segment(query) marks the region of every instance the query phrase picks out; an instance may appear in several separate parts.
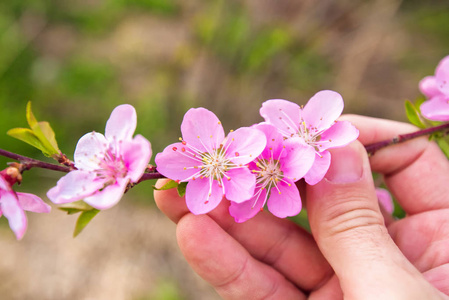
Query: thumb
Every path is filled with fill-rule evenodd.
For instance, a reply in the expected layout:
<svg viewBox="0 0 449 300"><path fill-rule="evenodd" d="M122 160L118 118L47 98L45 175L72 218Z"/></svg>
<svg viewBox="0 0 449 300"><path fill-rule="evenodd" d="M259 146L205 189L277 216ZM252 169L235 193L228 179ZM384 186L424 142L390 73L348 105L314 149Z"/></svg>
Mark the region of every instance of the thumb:
<svg viewBox="0 0 449 300"><path fill-rule="evenodd" d="M372 178L368 157L362 144L357 141L345 147L331 151L332 163L324 179L319 184L307 187L307 207L312 233L321 251L333 268L337 276L346 299L433 299L437 292L425 280L422 276L403 255L392 240L384 224L384 220L379 207Z"/></svg>

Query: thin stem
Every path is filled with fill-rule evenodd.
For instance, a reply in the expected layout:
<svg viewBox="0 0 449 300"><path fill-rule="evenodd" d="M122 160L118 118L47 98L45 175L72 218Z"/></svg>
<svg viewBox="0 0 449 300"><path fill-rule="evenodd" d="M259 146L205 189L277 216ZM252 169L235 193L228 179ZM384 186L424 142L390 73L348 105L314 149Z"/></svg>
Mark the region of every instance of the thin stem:
<svg viewBox="0 0 449 300"><path fill-rule="evenodd" d="M375 154L375 152L385 147L396 144L402 143L409 140L419 137L429 135L436 132L443 132L443 134L449 134L449 123L448 123L437 126L428 128L414 132L406 134L399 135L391 139L382 141L375 143L370 144L365 146L367 153L371 156Z"/></svg>
<svg viewBox="0 0 449 300"><path fill-rule="evenodd" d="M74 167L69 167L57 165L45 162L28 157L4 150L0 148L0 156L2 156L10 158L20 162L23 166L22 167L23 170L28 170L35 167L57 171L63 172L67 173L77 169ZM143 174L141 178L136 184L146 180L165 178L163 175L153 169L148 172Z"/></svg>
<svg viewBox="0 0 449 300"><path fill-rule="evenodd" d="M0 150L0 155L6 157L19 161L23 166L24 170L28 170L34 167L36 167L46 169L63 172L69 172L73 170L73 168L71 168L64 166L57 165L45 162L28 157L24 156L14 153L1 149Z"/></svg>
<svg viewBox="0 0 449 300"><path fill-rule="evenodd" d="M152 171L148 173L144 173L140 179L136 184L141 182L147 180L157 179L166 178L165 176L156 171Z"/></svg>

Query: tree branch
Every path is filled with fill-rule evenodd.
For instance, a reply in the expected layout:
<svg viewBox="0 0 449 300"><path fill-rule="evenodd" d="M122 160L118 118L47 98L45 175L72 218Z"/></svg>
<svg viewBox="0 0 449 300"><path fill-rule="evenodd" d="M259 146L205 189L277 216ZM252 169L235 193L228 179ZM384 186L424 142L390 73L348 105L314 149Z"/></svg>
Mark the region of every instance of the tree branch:
<svg viewBox="0 0 449 300"><path fill-rule="evenodd" d="M375 154L375 152L385 147L396 144L402 143L409 140L423 136L430 135L436 132L441 132L445 135L449 133L449 123L448 123L437 126L428 128L414 132L406 134L399 135L391 139L382 141L375 143L370 144L365 146L367 153L371 156Z"/></svg>

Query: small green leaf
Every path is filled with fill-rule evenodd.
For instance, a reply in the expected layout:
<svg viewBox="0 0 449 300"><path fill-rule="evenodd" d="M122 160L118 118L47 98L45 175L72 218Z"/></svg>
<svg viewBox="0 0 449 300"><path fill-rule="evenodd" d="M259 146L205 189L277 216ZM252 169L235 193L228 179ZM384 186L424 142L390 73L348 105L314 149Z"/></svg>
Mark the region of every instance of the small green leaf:
<svg viewBox="0 0 449 300"><path fill-rule="evenodd" d="M48 122L38 122L32 112L31 107L31 102L28 102L26 109L26 116L30 129L26 128L15 128L8 131L7 134L13 137L23 141L33 146L42 151L45 156L52 157L58 156L60 153L60 151L56 141L54 132Z"/></svg>
<svg viewBox="0 0 449 300"><path fill-rule="evenodd" d="M68 214L72 214L83 211L89 211L94 209L93 207L81 200L75 202L63 204L58 207L58 209L68 212Z"/></svg>
<svg viewBox="0 0 449 300"><path fill-rule="evenodd" d="M32 112L31 105L31 101L28 101L26 109L26 115L27 121L31 129L35 135L41 142L45 148L44 155L50 156L59 154L59 149L55 139L55 135L51 127L48 122L38 122Z"/></svg>
<svg viewBox="0 0 449 300"><path fill-rule="evenodd" d="M448 159L449 157L449 144L445 139L439 138L441 139L436 139L437 142L440 148L444 154L445 154Z"/></svg>
<svg viewBox="0 0 449 300"><path fill-rule="evenodd" d="M14 128L7 131L7 134L13 137L31 145L36 148L37 148L43 152L44 152L44 154L48 156L48 152L46 152L46 150L44 146L41 142L36 136L33 131L27 128Z"/></svg>
<svg viewBox="0 0 449 300"><path fill-rule="evenodd" d="M101 210L94 209L87 211L83 211L80 215L77 221L74 232L74 237L75 237L81 233L81 232L87 225L100 211Z"/></svg>
<svg viewBox="0 0 449 300"><path fill-rule="evenodd" d="M181 182L177 187L177 191L179 196L182 197L185 195L186 191L187 182Z"/></svg>
<svg viewBox="0 0 449 300"><path fill-rule="evenodd" d="M414 125L420 128L424 128L426 127L422 120L421 121L419 110L408 100L406 100L405 104L406 114L409 121Z"/></svg>
<svg viewBox="0 0 449 300"><path fill-rule="evenodd" d="M38 122L40 128L44 136L54 150L58 153L59 153L59 149L58 145L56 141L55 134L49 123L44 121L40 121L42 122Z"/></svg>
<svg viewBox="0 0 449 300"><path fill-rule="evenodd" d="M33 113L32 114L31 106L31 102L30 100L27 104L26 109L26 118L28 123L31 129L32 128L37 124L37 121Z"/></svg>
<svg viewBox="0 0 449 300"><path fill-rule="evenodd" d="M177 182L173 180L169 180L168 182L161 187L159 188L155 188L157 187L153 186L155 190L166 190L178 187L178 183Z"/></svg>
<svg viewBox="0 0 449 300"><path fill-rule="evenodd" d="M59 207L57 208L63 211L67 212L68 215L70 215L78 213L82 211L82 210L77 209L75 208L71 208Z"/></svg>

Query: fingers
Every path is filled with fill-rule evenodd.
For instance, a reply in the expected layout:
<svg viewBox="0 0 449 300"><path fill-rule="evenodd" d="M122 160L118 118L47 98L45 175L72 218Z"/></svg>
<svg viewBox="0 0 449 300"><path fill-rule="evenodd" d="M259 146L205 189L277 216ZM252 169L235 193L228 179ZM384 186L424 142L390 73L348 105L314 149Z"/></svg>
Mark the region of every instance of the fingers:
<svg viewBox="0 0 449 300"><path fill-rule="evenodd" d="M449 253L447 250L449 247L449 242L448 238L449 234L449 210L442 210L426 212L399 220L393 223L388 229L391 236L402 252L414 265L420 272L426 272L440 266L449 265Z"/></svg>
<svg viewBox="0 0 449 300"><path fill-rule="evenodd" d="M288 279L303 290L312 290L326 282L333 273L329 265L319 250L311 235L288 220L278 218L268 213L260 212L255 218L243 223L235 223L234 219L229 215L228 209L229 203L226 199L208 215L249 252L256 259L274 267ZM169 218L178 223L181 218L189 213L184 199L179 197L175 189L163 191L155 191L155 201L158 206ZM157 186L162 186L164 181L158 181Z"/></svg>
<svg viewBox="0 0 449 300"><path fill-rule="evenodd" d="M168 190L154 190L154 194L155 202L158 208L169 218L176 224L183 216L189 212L189 211L186 205L184 197L180 197L176 189L173 188ZM156 188L160 188L164 186L170 179L160 179L155 184Z"/></svg>
<svg viewBox="0 0 449 300"><path fill-rule="evenodd" d="M444 208L449 208L449 199L445 190L449 177L449 163L447 159L434 142L428 141L427 137L422 137L400 144L387 147L376 152L370 159L372 170L384 174L385 182L392 193L407 213L414 214L426 211ZM360 131L359 140L365 145L387 139L391 139L399 134L409 133L417 130L413 125L398 122L351 115L347 115L342 118L351 121Z"/></svg>
<svg viewBox="0 0 449 300"><path fill-rule="evenodd" d="M449 274L449 264L445 264L428 271L423 274L426 279L434 286L439 290L444 293L444 294L449 295L449 280L448 282Z"/></svg>
<svg viewBox="0 0 449 300"><path fill-rule="evenodd" d="M349 299L396 299L405 293L414 299L429 299L437 293L403 255L391 239L386 229L373 184L369 162L365 148L357 141L343 148L333 150L331 166L323 181L307 188L307 206L312 232L319 247L333 268L340 282L344 295Z"/></svg>
<svg viewBox="0 0 449 300"><path fill-rule="evenodd" d="M220 227L216 222L206 215L195 216L191 214L187 214L179 221L177 229L178 244L185 257L194 270L214 287L219 294L225 299L306 299L305 295L283 276L272 268L256 260L237 242Z"/></svg>

